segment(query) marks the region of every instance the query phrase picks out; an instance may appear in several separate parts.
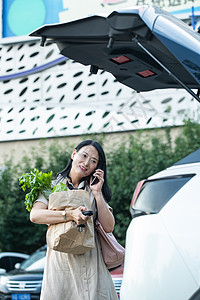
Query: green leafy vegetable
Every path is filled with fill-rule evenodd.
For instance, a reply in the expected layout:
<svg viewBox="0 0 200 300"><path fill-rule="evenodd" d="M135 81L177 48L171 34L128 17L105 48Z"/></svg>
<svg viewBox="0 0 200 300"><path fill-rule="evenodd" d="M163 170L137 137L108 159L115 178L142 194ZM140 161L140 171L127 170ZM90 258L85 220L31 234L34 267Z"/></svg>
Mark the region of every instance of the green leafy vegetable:
<svg viewBox="0 0 200 300"><path fill-rule="evenodd" d="M30 212L35 201L39 196L40 192L41 193L48 199L48 197L51 192L51 183L52 171L49 173L44 173L35 168L34 170L29 173L24 173L19 179L19 184L22 185L21 187L24 192L28 189L31 191L25 195L25 201L26 209Z"/></svg>
<svg viewBox="0 0 200 300"><path fill-rule="evenodd" d="M27 193L25 197L25 201L26 209L30 212L33 206L33 204L37 199L41 193L44 195L47 200L50 194L55 192L66 191L68 190L65 184L64 183L60 183L56 185L53 189L51 187L52 171L49 173L44 173L35 168L34 170L29 173L24 173L19 179L19 184L20 184L23 191L29 190L31 191Z"/></svg>
<svg viewBox="0 0 200 300"><path fill-rule="evenodd" d="M51 192L52 193L63 191L67 191L68 189L65 184L61 182L62 183L60 183L55 186L54 187Z"/></svg>

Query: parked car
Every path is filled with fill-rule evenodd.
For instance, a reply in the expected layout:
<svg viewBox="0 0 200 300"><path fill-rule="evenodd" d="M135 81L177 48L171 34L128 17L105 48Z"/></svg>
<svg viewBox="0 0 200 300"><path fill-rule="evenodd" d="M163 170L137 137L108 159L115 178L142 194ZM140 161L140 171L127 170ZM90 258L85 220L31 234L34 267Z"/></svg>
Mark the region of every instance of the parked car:
<svg viewBox="0 0 200 300"><path fill-rule="evenodd" d="M1 252L0 255L0 274L2 274L9 271L14 269L16 263L21 263L21 262L29 257L29 255L21 253L13 252Z"/></svg>
<svg viewBox="0 0 200 300"><path fill-rule="evenodd" d="M185 300L196 300L200 299L200 241L199 237L200 219L200 149L176 163L171 167L148 178L139 182L135 190L131 204L130 209L133 218L128 228L126 238L126 250L123 279L120 296L122 300Z"/></svg>
<svg viewBox="0 0 200 300"><path fill-rule="evenodd" d="M43 272L45 261L46 251L46 247L42 247L32 254L28 259L21 263L19 268L4 274L5 275L0 276L0 300L26 300L33 299L35 300L40 298L41 285L42 285Z"/></svg>
<svg viewBox="0 0 200 300"><path fill-rule="evenodd" d="M0 276L0 300L39 300L40 296L41 288L42 284L46 253L46 245L35 252L26 260L21 264L19 268L4 274L4 275ZM123 273L123 268L119 267L111 272L111 274L118 296L119 297Z"/></svg>

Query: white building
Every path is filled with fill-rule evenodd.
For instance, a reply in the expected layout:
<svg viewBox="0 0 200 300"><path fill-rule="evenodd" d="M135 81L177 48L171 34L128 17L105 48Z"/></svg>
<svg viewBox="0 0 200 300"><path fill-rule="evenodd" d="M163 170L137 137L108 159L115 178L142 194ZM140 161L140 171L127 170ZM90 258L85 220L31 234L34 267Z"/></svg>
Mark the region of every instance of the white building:
<svg viewBox="0 0 200 300"><path fill-rule="evenodd" d="M198 118L199 103L189 94L184 90L161 90L139 93L117 82L113 76L105 72L100 72L96 75L90 75L88 68L65 58L60 55L57 47L53 44L48 44L44 47L40 47L40 40L28 37L29 33L42 25L47 23L66 22L91 14L109 12L119 8L145 4L153 4L171 12L188 23L196 29L199 25L200 7L200 0L126 0L88 0L84 1L50 0L2 0L1 5L2 11L0 57L0 154L5 151L4 145L13 147L15 141L29 141L35 139L56 137L77 136L88 133L97 133L104 132L108 133L133 131L143 128L154 128L167 126L177 126L181 125L186 115L191 117Z"/></svg>

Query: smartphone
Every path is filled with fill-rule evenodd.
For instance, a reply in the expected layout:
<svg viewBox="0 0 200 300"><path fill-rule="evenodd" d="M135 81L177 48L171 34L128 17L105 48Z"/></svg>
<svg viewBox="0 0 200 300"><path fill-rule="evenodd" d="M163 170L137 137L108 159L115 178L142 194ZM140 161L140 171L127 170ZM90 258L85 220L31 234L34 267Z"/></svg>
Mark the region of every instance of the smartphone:
<svg viewBox="0 0 200 300"><path fill-rule="evenodd" d="M97 184L99 181L97 177L93 176L93 178L91 184L92 185Z"/></svg>
<svg viewBox="0 0 200 300"><path fill-rule="evenodd" d="M93 211L83 211L82 214L86 216L92 216L93 215Z"/></svg>

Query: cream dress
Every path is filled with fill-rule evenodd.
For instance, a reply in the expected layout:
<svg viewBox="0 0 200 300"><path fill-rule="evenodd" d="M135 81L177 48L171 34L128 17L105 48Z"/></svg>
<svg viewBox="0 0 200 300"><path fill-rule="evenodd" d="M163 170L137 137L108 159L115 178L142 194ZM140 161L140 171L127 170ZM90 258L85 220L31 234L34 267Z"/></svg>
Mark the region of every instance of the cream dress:
<svg viewBox="0 0 200 300"><path fill-rule="evenodd" d="M81 255L76 255L55 251L49 248L47 250L46 260L44 272L42 288L40 300L116 300L118 299L111 276L103 260L98 237L95 231L95 248ZM94 219L96 215L96 207L94 198L88 185L84 188L89 192L92 209L94 213ZM42 196L40 196L37 201L40 201L48 205L47 200ZM82 182L79 187L80 189L84 183Z"/></svg>

